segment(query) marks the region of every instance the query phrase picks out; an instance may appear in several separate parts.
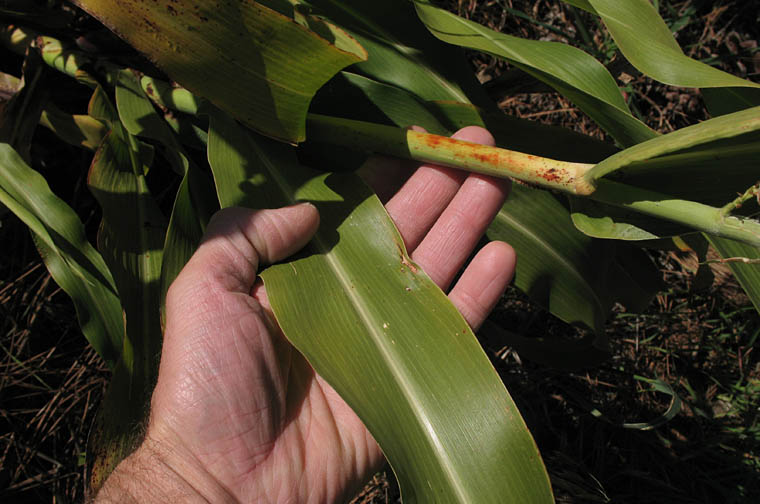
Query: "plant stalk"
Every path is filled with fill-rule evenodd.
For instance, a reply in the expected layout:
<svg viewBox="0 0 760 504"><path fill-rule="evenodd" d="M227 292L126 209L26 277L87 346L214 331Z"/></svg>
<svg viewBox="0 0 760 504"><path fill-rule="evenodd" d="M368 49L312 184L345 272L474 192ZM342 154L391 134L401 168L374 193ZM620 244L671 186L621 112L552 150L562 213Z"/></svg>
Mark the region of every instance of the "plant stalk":
<svg viewBox="0 0 760 504"><path fill-rule="evenodd" d="M760 223L755 219L726 215L718 208L692 201L677 199L669 196L605 179L598 179L596 191L591 195L591 199L644 214L682 224L706 233L739 241L755 247L760 247Z"/></svg>
<svg viewBox="0 0 760 504"><path fill-rule="evenodd" d="M592 168L593 164L566 162L426 133L378 124L313 114L309 114L307 120L307 133L310 140L341 145L349 148L373 152L445 166L502 178L512 178L549 189L557 190L580 196L590 195L595 189L593 181L586 180L583 175Z"/></svg>

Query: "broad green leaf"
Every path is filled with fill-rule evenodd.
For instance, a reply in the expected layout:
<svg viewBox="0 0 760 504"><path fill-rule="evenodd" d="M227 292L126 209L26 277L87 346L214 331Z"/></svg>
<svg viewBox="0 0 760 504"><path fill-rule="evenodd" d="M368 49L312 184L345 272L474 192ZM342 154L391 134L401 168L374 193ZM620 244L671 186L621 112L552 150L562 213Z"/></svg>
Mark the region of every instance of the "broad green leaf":
<svg viewBox="0 0 760 504"><path fill-rule="evenodd" d="M474 74L462 51L442 43L430 35L416 16L412 3L406 0L388 0L381 2L362 0L358 1L310 0L310 4L351 33L368 52L369 56L366 61L354 65L351 69L377 81L395 86L410 92L424 100L452 100L465 103L472 102L484 107L494 107L475 78Z"/></svg>
<svg viewBox="0 0 760 504"><path fill-rule="evenodd" d="M87 240L82 222L74 211L51 191L45 179L37 172L28 166L8 144L0 144L0 202L20 218L31 230L43 259L54 280L73 300L79 322L83 333L93 347L111 368L115 366L121 352L124 328L122 320L122 311L111 274L101 256Z"/></svg>
<svg viewBox="0 0 760 504"><path fill-rule="evenodd" d="M447 134L447 130L427 106L425 102L412 93L392 85L386 84L351 72L342 72L317 94L312 112L374 122L395 124L401 127L416 125L423 127L430 133Z"/></svg>
<svg viewBox="0 0 760 504"><path fill-rule="evenodd" d="M523 254L518 253L520 269L515 276L514 284L541 305L566 322L584 327L602 335L604 322L608 312L608 300L594 288L593 279L601 269L607 269L602 257L596 257L592 239L578 232L573 226L567 209L548 192L532 190L520 185L513 185L509 199L490 226L486 235L491 239L506 241ZM512 209L520 209L518 214ZM607 350L603 343L601 349Z"/></svg>
<svg viewBox="0 0 760 504"><path fill-rule="evenodd" d="M643 309L660 286L656 279L657 272L652 263L621 245L594 240L573 228L569 210L548 192L535 190L515 184L509 198L488 229L489 239L506 241L514 247L518 256L518 266L514 284L536 302L567 323L593 330L597 337L593 344L600 352L609 352L604 331L604 323L613 305L618 301L632 311ZM586 348L589 342L585 342L578 348Z"/></svg>
<svg viewBox="0 0 760 504"><path fill-rule="evenodd" d="M308 199L320 209L321 229L300 259L268 268L262 273L271 305L287 337L360 416L381 446L397 475L406 502L503 502L505 495L518 502L552 502L550 485L536 448L514 404L464 320L434 283L407 257L402 240L378 199L354 175L321 174L298 166L292 152L286 146L251 137L225 117L212 117L209 139L209 156L222 203L261 206Z"/></svg>
<svg viewBox="0 0 760 504"><path fill-rule="evenodd" d="M144 164L139 143L115 117L116 113L104 92L95 92L89 108L115 119L109 122L111 128L95 155L88 174L88 186L102 208L103 216L98 237L98 245L113 274L124 312L126 331L121 356L106 397L98 413L88 441L88 484L90 491L95 492L118 463L134 449L147 414L150 396L157 372L162 338L160 316L162 251L166 230L166 220L150 192L145 179L147 168Z"/></svg>
<svg viewBox="0 0 760 504"><path fill-rule="evenodd" d="M561 160L583 162L597 162L619 151L614 146L564 128L550 126L506 115L499 111L492 112L470 104L451 101L424 101L403 89L358 75L344 72L326 86L315 99L315 112L374 122L391 123L401 127L415 125L423 127L430 133L450 135L460 128L471 125L478 125L489 129L496 139L499 147ZM552 137L552 142L545 142L546 137Z"/></svg>
<svg viewBox="0 0 760 504"><path fill-rule="evenodd" d="M710 119L696 125L690 126L628 148L602 161L589 171L587 175L592 179L596 180L609 174L625 168L626 182L640 172L648 171L650 165L660 176L671 173L673 169L680 169L684 175L693 178L692 172L702 166L706 166L705 172L713 177L712 188L724 176L729 176L732 169L730 165L721 168L721 177L715 177L716 158L724 164L727 158L745 158L757 154L759 149L754 132L760 131L760 106ZM692 185L678 177L675 182L685 189ZM746 166L738 169L739 174L746 174ZM662 176L661 183L667 183L667 178Z"/></svg>
<svg viewBox="0 0 760 504"><path fill-rule="evenodd" d="M219 208L214 196L213 182L206 173L201 172L199 168L192 165L181 181L174 202L167 232L162 270L161 290L162 294L162 305L169 287L184 266L198 247L211 215Z"/></svg>
<svg viewBox="0 0 760 504"><path fill-rule="evenodd" d="M347 65L365 59L367 54L356 41L336 27L312 17L308 19L309 28L274 10L256 2L237 0L213 5L199 0L176 0L169 4L149 3L136 0L113 2L109 0L76 0L76 4L98 19L138 50L144 53L173 79L207 99L253 128L269 136L292 142L303 141L305 115L313 94L332 76Z"/></svg>
<svg viewBox="0 0 760 504"><path fill-rule="evenodd" d="M116 96L119 117L130 134L158 141L161 145L164 157L168 160L175 172L183 176L175 198L167 231L161 270L161 307L169 286L197 248L211 214L218 208L211 186L211 181L191 159L184 150L175 134L164 120L156 111L133 72L122 69L117 75Z"/></svg>
<svg viewBox="0 0 760 504"><path fill-rule="evenodd" d="M520 69L546 83L571 100L592 118L623 146L633 145L656 136L655 132L632 116L613 78L601 63L579 49L556 42L527 40L497 32L422 1L415 1L417 12L421 20L435 36L446 42L487 52L506 59Z"/></svg>
<svg viewBox="0 0 760 504"><path fill-rule="evenodd" d="M733 200L737 193L741 193L757 181L757 157L760 152L760 131L739 135L732 139L710 141L691 148L669 154L631 163L610 174L609 178L621 181L630 185L670 195L676 198L695 201L714 206L722 206Z"/></svg>
<svg viewBox="0 0 760 504"><path fill-rule="evenodd" d="M599 292L592 284L590 275L584 283L586 288L578 288L579 276L556 272L579 271L582 278L588 272L599 273L599 267L584 254L573 256L572 240L563 244L561 238L555 243L554 253L545 254L535 262L521 258L534 256L536 250L545 250L547 246L543 239L552 240L557 238L554 228L545 222L570 223L568 210L549 194L519 186L514 189L526 197L512 197L502 209L501 220L511 219L512 223L503 227L520 236L513 240L511 235L503 237L514 246L520 259L517 265L518 286L527 293L540 292L534 299L548 307L556 315L564 320L577 323L580 313L586 326L600 330L608 308L599 303L599 298L608 299L606 288ZM500 114L490 114L472 105L453 102L422 102L406 91L356 75L347 76L339 87L337 81L332 81L330 93L337 97L350 96L353 104L355 94L368 103L361 110L375 110L384 118L401 126L415 124L437 133L447 135L466 125L478 125L488 128L494 135L498 146L545 156L576 161L597 161L614 152L614 147L568 130L542 125ZM624 273L628 266L611 268L608 277L610 285L622 285L620 292L631 292L626 302L639 306L647 303L655 291L652 287L642 288L632 284L633 279ZM556 293L550 297L569 296L573 298L570 304L583 307L579 311L557 302L547 306L546 289ZM319 100L325 107L334 106L339 114L353 115L349 107L341 107L339 100L321 96ZM588 238L569 227L565 232L575 235L591 249L596 248ZM339 161L330 156L319 161L319 165L332 166ZM536 279L546 282L543 288L536 288ZM547 136L553 137L552 143L544 140ZM635 303L632 298L638 295L640 299ZM371 177L383 177L379 172ZM583 257L581 263L576 263L578 257ZM341 151L339 155L345 157L345 152Z"/></svg>
<svg viewBox="0 0 760 504"><path fill-rule="evenodd" d="M604 23L623 54L630 63L643 73L661 82L676 86L701 88L710 87L751 87L760 88L760 85L732 75L688 57L683 53L668 27L649 0L588 0Z"/></svg>
<svg viewBox="0 0 760 504"><path fill-rule="evenodd" d="M710 243L719 253L730 268L742 287L749 297L757 311L760 312L760 248L754 247L731 240L705 234Z"/></svg>
<svg viewBox="0 0 760 504"><path fill-rule="evenodd" d="M40 120L40 124L51 130L58 138L71 145L83 147L93 151L96 150L106 133L106 129L102 122L88 115L68 114L51 104L48 104L43 111Z"/></svg>

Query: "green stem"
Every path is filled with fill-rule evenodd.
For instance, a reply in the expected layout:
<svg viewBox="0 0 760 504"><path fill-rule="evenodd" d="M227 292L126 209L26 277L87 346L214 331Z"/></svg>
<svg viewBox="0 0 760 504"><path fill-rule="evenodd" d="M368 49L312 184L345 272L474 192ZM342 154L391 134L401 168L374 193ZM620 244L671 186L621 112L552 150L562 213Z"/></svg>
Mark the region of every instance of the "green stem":
<svg viewBox="0 0 760 504"><path fill-rule="evenodd" d="M760 182L751 187L743 194L720 209L721 215L725 216L729 214L733 211L741 207L748 200L756 197L760 205Z"/></svg>
<svg viewBox="0 0 760 504"><path fill-rule="evenodd" d="M502 178L513 178L532 184L577 195L590 195L594 190L594 185L583 178L583 174L594 165L589 164L566 162L426 133L389 126L313 114L309 114L307 120L307 131L310 140L340 145L350 148L389 155L428 163L432 163Z"/></svg>
<svg viewBox="0 0 760 504"><path fill-rule="evenodd" d="M60 41L54 38L46 36L40 36L35 39L38 46L44 62L53 68L91 87L95 87L98 83L96 79L82 68L93 63L90 59L78 51L66 49Z"/></svg>
<svg viewBox="0 0 760 504"><path fill-rule="evenodd" d="M724 215L720 208L714 207L691 201L676 199L670 196L603 179L599 179L597 183L597 190L591 195L591 199L644 214L678 223L714 235L736 240L760 248L760 222L753 219Z"/></svg>

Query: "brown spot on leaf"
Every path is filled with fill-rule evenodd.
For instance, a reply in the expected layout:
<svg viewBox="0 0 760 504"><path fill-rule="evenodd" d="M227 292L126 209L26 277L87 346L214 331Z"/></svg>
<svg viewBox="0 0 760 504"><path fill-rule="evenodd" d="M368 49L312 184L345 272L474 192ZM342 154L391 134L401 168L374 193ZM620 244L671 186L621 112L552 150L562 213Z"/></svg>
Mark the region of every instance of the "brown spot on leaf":
<svg viewBox="0 0 760 504"><path fill-rule="evenodd" d="M417 268L404 256L406 255L401 254L401 264L407 266L412 273L415 274L417 273ZM400 270L404 271L403 266Z"/></svg>

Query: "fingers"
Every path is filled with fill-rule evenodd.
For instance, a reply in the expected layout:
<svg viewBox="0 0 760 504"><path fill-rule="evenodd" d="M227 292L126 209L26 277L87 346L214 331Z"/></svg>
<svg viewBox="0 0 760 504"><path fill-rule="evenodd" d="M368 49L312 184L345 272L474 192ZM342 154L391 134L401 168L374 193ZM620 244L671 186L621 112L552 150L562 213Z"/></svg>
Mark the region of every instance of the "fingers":
<svg viewBox="0 0 760 504"><path fill-rule="evenodd" d="M504 202L509 192L509 184L506 180L496 179L472 173L464 182L461 187L424 238L410 255L442 289L446 290L454 277L464 264Z"/></svg>
<svg viewBox="0 0 760 504"><path fill-rule="evenodd" d="M509 245L503 242L491 242L481 249L464 272L449 294L450 299L460 312L473 330L477 330L492 310L514 275L516 260L515 250Z"/></svg>
<svg viewBox="0 0 760 504"><path fill-rule="evenodd" d="M418 245L459 190L463 180L467 177L466 173L461 171L434 165L421 165L397 193L386 203L386 208L396 225L403 238L408 250L413 251ZM494 145L494 139L485 129L477 127L466 127L456 133L452 137L462 140L490 145Z"/></svg>
<svg viewBox="0 0 760 504"><path fill-rule="evenodd" d="M188 280L203 278L226 291L249 292L255 280L259 262L270 263L283 259L303 247L313 235L319 224L318 212L313 205L306 203L273 210L253 210L241 208L230 208L221 210L212 218L199 248L177 278L175 284L183 285Z"/></svg>

